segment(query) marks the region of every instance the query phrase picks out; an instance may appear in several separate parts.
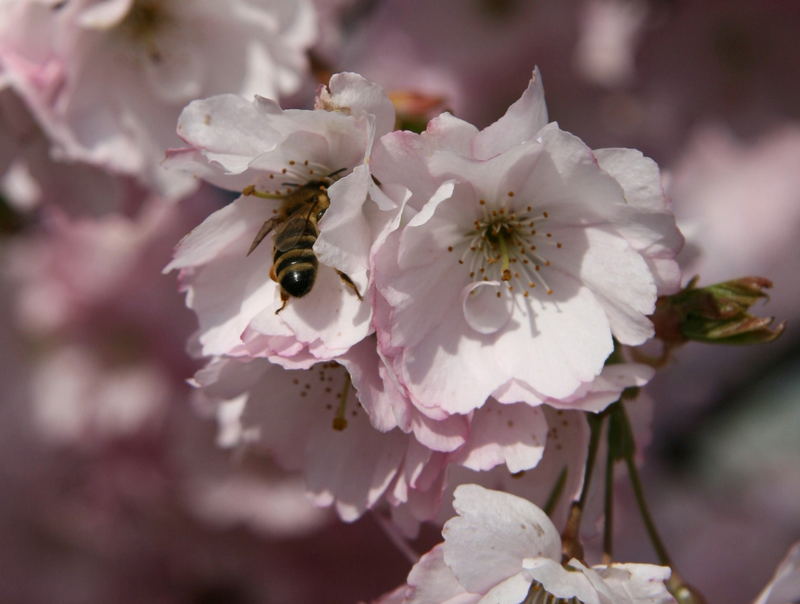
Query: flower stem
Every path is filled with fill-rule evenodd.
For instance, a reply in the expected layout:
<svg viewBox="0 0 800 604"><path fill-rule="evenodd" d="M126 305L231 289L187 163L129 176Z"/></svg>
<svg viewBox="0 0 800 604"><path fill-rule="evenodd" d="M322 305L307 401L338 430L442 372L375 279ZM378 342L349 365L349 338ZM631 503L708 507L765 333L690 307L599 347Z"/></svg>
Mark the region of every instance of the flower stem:
<svg viewBox="0 0 800 604"><path fill-rule="evenodd" d="M552 513L559 500L566 482L568 471L567 467L565 466L560 473L546 502L542 509L549 517Z"/></svg>
<svg viewBox="0 0 800 604"><path fill-rule="evenodd" d="M604 502L604 519L603 542L603 562L607 564L613 560L613 506L614 484L614 469L615 463L614 450L609 442L607 451L606 464ZM611 431L609 429L609 436Z"/></svg>
<svg viewBox="0 0 800 604"><path fill-rule="evenodd" d="M583 550L579 537L582 514L587 500L597 453L602 425L605 418L605 412L598 415L587 415L587 420L591 429L583 482L581 493L578 500L572 503L565 528L562 534L562 556L565 562L573 558L583 560Z"/></svg>
<svg viewBox="0 0 800 604"><path fill-rule="evenodd" d="M638 507L647 532L654 549L661 564L672 567L672 562L669 556L662 540L658 532L647 504L643 488L636 465L634 457L635 453L635 447L626 447L624 456L631 484ZM618 413L626 431L632 437L632 433L629 420L625 410L624 405L620 405Z"/></svg>

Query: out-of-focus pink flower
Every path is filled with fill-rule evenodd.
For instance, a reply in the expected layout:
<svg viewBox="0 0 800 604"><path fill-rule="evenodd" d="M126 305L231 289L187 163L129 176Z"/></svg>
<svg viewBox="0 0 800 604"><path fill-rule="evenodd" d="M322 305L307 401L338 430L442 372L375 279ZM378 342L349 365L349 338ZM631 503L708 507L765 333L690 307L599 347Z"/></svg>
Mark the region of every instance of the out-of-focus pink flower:
<svg viewBox="0 0 800 604"><path fill-rule="evenodd" d="M488 123L514 99L528 78L531 65L551 63L554 78L568 75L563 58L571 54L577 28L575 0L546 0L535 2L520 0L439 0L432 2L421 0L388 0L368 6L350 19L351 33L344 41L338 64L340 68L359 72L390 90L413 90L444 99L444 105L460 117L481 125ZM491 94L476 93L491 90Z"/></svg>
<svg viewBox="0 0 800 604"><path fill-rule="evenodd" d="M541 404L547 398L566 399L595 380L612 348L612 335L624 344L639 345L654 333L646 314L652 312L657 294L675 290L680 279L674 257L682 241L660 186L657 166L638 152L625 149L590 150L579 139L548 123L540 78L536 73L527 90L502 118L483 131L446 113L432 121L422 136L402 131L383 137L372 164L381 183L407 188L406 219L375 251L376 326L380 348L390 370L418 409L434 418L479 408L491 395L503 403ZM636 365L618 367L620 381L647 381Z"/></svg>
<svg viewBox="0 0 800 604"><path fill-rule="evenodd" d="M194 183L186 175L163 170L160 165L165 149L175 145L174 124L181 107L191 99L221 92L275 96L298 90L307 64L303 52L313 43L316 30L314 9L308 0L238 0L229 3L135 0L48 2L33 0L5 1L0 22L0 58L10 83L24 97L61 157L85 161L136 177L143 183L171 196L185 193Z"/></svg>
<svg viewBox="0 0 800 604"><path fill-rule="evenodd" d="M454 507L458 515L447 522L443 530L444 542L422 557L410 572L403 602L410 604L465 604L475 602L494 602L498 604L514 604L530 597L544 602L546 597L569 599L573 598L586 604L665 604L675 602L663 583L670 575L670 568L644 564L625 564L597 565L590 568L574 558L561 566L561 540L555 527L545 513L530 502L510 494L485 489L477 485L461 485L455 492Z"/></svg>
<svg viewBox="0 0 800 604"><path fill-rule="evenodd" d="M648 10L647 2L643 0L586 0L581 10L580 19L581 31L575 51L575 61L579 72L589 81L612 88L629 82L634 74L634 60L638 39L642 32Z"/></svg>
<svg viewBox="0 0 800 604"><path fill-rule="evenodd" d="M170 164L190 170L221 186L246 193L214 214L181 241L167 270L180 269L182 286L187 292L187 303L197 314L201 326L196 338L202 355L259 355L292 367L306 366L341 355L370 332L371 307L367 302L369 252L384 220L378 217L392 206L372 201L385 198L372 180L367 162L374 137L391 130L395 111L381 89L355 74L336 74L331 80L329 89L319 90L316 110L282 110L275 102L259 97L253 103L229 94L191 103L183 112L177 130L192 147L171 152ZM319 265L311 291L302 297L291 297L282 311L283 287L269 276L275 253L274 239L282 224L274 225L269 236L248 255L248 249L267 220L274 218L286 202L284 197L307 186L322 188L330 204L317 224L319 233L312 246ZM347 274L364 300L344 281L340 274Z"/></svg>
<svg viewBox="0 0 800 604"><path fill-rule="evenodd" d="M196 216L222 201L220 195L204 189L181 204L169 204L160 198L147 198L134 218L112 213L99 217L69 217L53 205L43 208L41 224L26 236L19 236L8 244L6 270L14 282L15 325L34 345L30 361L32 374L31 399L32 415L45 440L90 448L134 434L157 430L163 421L167 405L184 389L183 380L192 367L183 350L192 323L168 277L158 274L176 238Z"/></svg>
<svg viewBox="0 0 800 604"><path fill-rule="evenodd" d="M796 237L800 224L800 174L796 168L800 150L800 127L796 124L788 124L763 136L754 143L739 140L725 127L708 125L698 128L671 172L669 188L677 216L690 244L681 259L687 275L699 274L703 285L747 275L767 276L776 285L771 293L770 312L786 318L797 312L795 302L800 292L800 284L795 277L800 258Z"/></svg>
<svg viewBox="0 0 800 604"><path fill-rule="evenodd" d="M52 157L50 141L38 126L25 103L11 86L4 86L0 82L0 191L8 202L19 211L25 212L51 205L71 215L98 215L113 212L132 213L138 210L145 194L135 183L133 179L112 174L100 168L80 162L58 161Z"/></svg>

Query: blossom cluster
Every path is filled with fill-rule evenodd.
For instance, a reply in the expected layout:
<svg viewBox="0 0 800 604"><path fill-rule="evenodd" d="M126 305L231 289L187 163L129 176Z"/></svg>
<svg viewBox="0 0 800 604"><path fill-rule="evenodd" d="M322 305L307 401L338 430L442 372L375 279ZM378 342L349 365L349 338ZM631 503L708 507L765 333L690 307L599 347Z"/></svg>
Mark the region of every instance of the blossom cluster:
<svg viewBox="0 0 800 604"><path fill-rule="evenodd" d="M363 597L360 583L340 598L318 576L348 562L335 556L289 568L274 552L337 519L345 521L326 535L342 551L367 512L412 562L407 581L378 603L560 602L660 604L697 598L647 525L660 565L617 563L612 551L616 515L633 505L623 496L614 501L616 469L624 460L642 517L648 516L637 473L653 420L653 399L640 390L685 342L749 343L775 340L786 325L748 314L772 282L755 274L794 274L795 266L771 264L777 256L795 254L797 128L747 148L719 126L703 131L677 164L666 149L695 125L703 87L666 87L642 67L665 67L659 53L637 55L660 19L671 22L688 48L706 39L693 8L614 0L548 3L445 0L0 0L0 306L11 321L0 326L0 357L10 376L0 404L0 481L22 495L0 502L1 601L337 601ZM726 78L708 78L743 124L777 106L773 95L759 93L735 27L717 44L721 59L738 63L736 105ZM711 367L697 356L682 366L670 393L720 383L737 361L718 353ZM785 604L798 598L796 546L756 602ZM751 483L751 498L785 524L795 511L762 485L797 464L785 459ZM422 556L407 546L425 522L441 528L444 541ZM549 117L541 68L560 122L600 145L585 143ZM609 143L641 147L675 169L663 175L655 161L631 148L597 148ZM721 282L701 287L680 262ZM676 399L668 423L691 422ZM562 58L573 54L575 73L567 77ZM726 453L727 465L755 468ZM603 528L602 565L595 535ZM746 14L735 0L730 18Z"/></svg>
<svg viewBox="0 0 800 604"><path fill-rule="evenodd" d="M616 344L638 346L654 335L649 318L658 296L676 291L680 276L675 257L682 243L654 162L633 149L592 149L548 120L541 75L536 70L527 89L502 117L482 131L446 112L432 119L422 133L394 129L394 108L381 88L353 72L337 74L317 93L314 110L283 110L274 100L224 95L191 102L180 115L178 132L188 146L170 151L166 164L240 194L231 204L215 212L181 241L167 270L177 269L187 302L200 320L191 348L209 364L194 377L204 404L218 415L224 443L264 449L294 469L304 469L312 496L319 504L334 504L343 519L352 520L383 500L422 521L436 516L451 466L484 472L500 467L512 474L536 469L564 416L601 411L627 388L646 384L653 369L633 362L607 363ZM576 443L564 443L558 467L569 466L572 489L578 484L585 451ZM313 278L309 291L291 295L287 278Z"/></svg>

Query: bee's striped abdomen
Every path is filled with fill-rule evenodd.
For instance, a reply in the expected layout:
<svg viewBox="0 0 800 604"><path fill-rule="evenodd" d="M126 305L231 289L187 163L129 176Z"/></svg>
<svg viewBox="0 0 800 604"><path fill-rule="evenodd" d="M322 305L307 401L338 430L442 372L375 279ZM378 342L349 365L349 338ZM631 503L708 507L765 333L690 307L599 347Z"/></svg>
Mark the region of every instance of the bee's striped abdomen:
<svg viewBox="0 0 800 604"><path fill-rule="evenodd" d="M285 292L294 297L301 297L309 293L314 284L318 267L318 262L313 250L313 245L319 235L315 223L304 220L291 219L275 242L274 267L275 278ZM294 239L290 248L282 251L281 246L282 240Z"/></svg>

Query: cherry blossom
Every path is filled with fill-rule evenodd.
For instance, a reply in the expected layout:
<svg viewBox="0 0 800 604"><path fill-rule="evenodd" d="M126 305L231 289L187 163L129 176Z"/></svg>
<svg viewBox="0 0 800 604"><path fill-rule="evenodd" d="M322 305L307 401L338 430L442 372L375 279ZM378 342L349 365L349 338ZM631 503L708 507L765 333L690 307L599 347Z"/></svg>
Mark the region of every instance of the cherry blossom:
<svg viewBox="0 0 800 604"><path fill-rule="evenodd" d="M202 355L262 356L292 367L306 366L341 355L370 332L371 308L367 302L369 253L374 240L392 214L393 202L380 192L370 176L367 162L374 137L390 130L394 117L392 105L381 89L355 74L336 74L328 87L319 91L316 110L283 110L273 101L260 97L252 102L230 94L193 102L182 113L177 131L192 146L171 152L169 162L171 166L190 170L217 185L244 193L236 201L210 216L178 244L174 259L165 270L180 269L182 286L187 292L187 303L199 317L198 350ZM318 222L318 236L312 247L319 264L315 282L308 296L288 298L270 274L273 258L273 236L280 226L272 227L272 234L259 244L258 240L289 194L308 186L324 189L330 206Z"/></svg>
<svg viewBox="0 0 800 604"><path fill-rule="evenodd" d="M387 236L375 254L376 326L382 354L415 405L428 414L467 413L494 395L501 402L542 403L546 397L564 400L597 378L612 347L612 337L624 344L639 345L652 336L653 328L646 316L653 310L657 294L675 290L680 277L674 257L682 242L660 186L657 166L636 151L623 149L591 150L578 139L548 122L540 79L536 73L528 89L501 119L482 131L446 113L432 121L422 136L400 131L383 137L372 166L381 183L407 187L409 195L402 226Z"/></svg>
<svg viewBox="0 0 800 604"><path fill-rule="evenodd" d="M589 426L577 408L605 407L608 398L615 400L628 382L613 380L613 373L595 382L595 388L573 403L570 411L491 401L473 413L432 420L406 404L393 382L384 380L374 341L371 337L351 348L345 355L304 370L288 370L262 359L219 358L212 361L194 377L199 407L215 418L219 426L218 441L224 447L239 449L246 454L267 454L286 469L303 472L311 498L319 505L334 505L342 519L354 520L366 510L385 502L392 506L391 516L404 534L414 535L421 521L443 519L445 494L464 481L504 487L544 503L563 473L567 479L559 503L564 504L576 495L581 482Z"/></svg>
<svg viewBox="0 0 800 604"><path fill-rule="evenodd" d="M314 9L308 0L237 0L223 4L211 1L93 0L9 0L4 3L0 24L0 57L12 85L21 93L62 157L89 162L133 176L165 194L180 195L193 185L191 179L179 173L165 171L159 166L166 148L175 145L174 123L182 106L191 99L220 92L259 93L273 97L298 91L307 67L303 52L313 43L316 30Z"/></svg>
<svg viewBox="0 0 800 604"><path fill-rule="evenodd" d="M380 384L354 383L344 365L333 362L322 363L307 370L287 370L261 359L246 360L222 359L210 364L195 376L196 384L201 387L199 404L216 414L221 427L219 435L220 443L226 446L242 447L246 454L267 453L287 470L303 470L308 491L316 504L322 506L333 505L344 520L353 521L379 500L403 466L408 438L397 429L385 434L373 427L361 401L369 401L369 386L380 388Z"/></svg>
<svg viewBox="0 0 800 604"><path fill-rule="evenodd" d="M455 492L454 506L458 515L447 522L443 530L444 542L423 556L410 572L406 589L391 596L409 604L464 604L474 602L513 604L524 601L535 602L562 601L589 604L665 604L675 602L663 583L670 575L670 568L644 564L618 563L588 567L576 558L561 565L561 540L555 527L545 513L528 501L506 493L488 490L476 485L461 485Z"/></svg>

